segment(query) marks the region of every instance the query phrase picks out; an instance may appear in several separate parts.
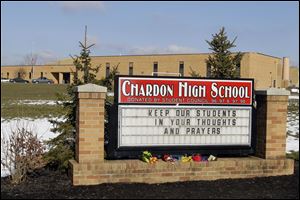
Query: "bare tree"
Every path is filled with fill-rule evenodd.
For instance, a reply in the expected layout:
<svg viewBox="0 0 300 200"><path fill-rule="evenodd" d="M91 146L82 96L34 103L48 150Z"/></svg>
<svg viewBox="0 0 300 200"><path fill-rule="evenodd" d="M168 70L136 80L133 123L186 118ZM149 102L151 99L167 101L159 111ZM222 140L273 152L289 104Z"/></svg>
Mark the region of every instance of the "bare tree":
<svg viewBox="0 0 300 200"><path fill-rule="evenodd" d="M28 54L26 55L25 55L22 63L20 64L25 65L35 65L37 64L38 56L37 54Z"/></svg>
<svg viewBox="0 0 300 200"><path fill-rule="evenodd" d="M190 72L189 73L191 77L201 77L200 73L196 72L190 65Z"/></svg>
<svg viewBox="0 0 300 200"><path fill-rule="evenodd" d="M16 184L20 183L26 179L27 173L30 173L37 169L41 168L47 164L42 157L46 147L37 135L38 134L33 133L32 128L24 124L19 124L22 122L18 122L16 127L11 130L11 134L7 137L1 133L1 169L3 169L10 174L11 183Z"/></svg>
<svg viewBox="0 0 300 200"><path fill-rule="evenodd" d="M32 54L26 54L23 59L23 61L19 64L24 65L28 65L32 66L32 67L29 73L31 73L31 78L33 75L34 71L34 67L37 63L38 59L38 54L34 54L30 53ZM19 69L15 71L15 76L18 77L25 78L26 74L26 70L25 69L21 67L20 69L19 67Z"/></svg>
<svg viewBox="0 0 300 200"><path fill-rule="evenodd" d="M26 73L27 73L25 69L22 67L18 68L14 73L15 77L19 77L24 79L26 77Z"/></svg>

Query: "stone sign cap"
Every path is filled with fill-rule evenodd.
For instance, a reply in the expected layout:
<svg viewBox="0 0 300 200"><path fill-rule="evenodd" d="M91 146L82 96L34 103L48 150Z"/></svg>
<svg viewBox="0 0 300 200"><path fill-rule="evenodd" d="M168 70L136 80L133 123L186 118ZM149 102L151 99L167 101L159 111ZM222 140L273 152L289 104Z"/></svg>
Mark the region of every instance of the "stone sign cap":
<svg viewBox="0 0 300 200"><path fill-rule="evenodd" d="M75 91L78 92L88 92L101 93L105 93L107 92L107 88L103 86L98 85L89 83L90 84L81 85L76 87Z"/></svg>
<svg viewBox="0 0 300 200"><path fill-rule="evenodd" d="M270 96L268 95L277 96L288 96L290 95L290 91L289 91L285 89L273 88L268 88L270 89L261 90L257 90L255 91L256 95L263 95Z"/></svg>

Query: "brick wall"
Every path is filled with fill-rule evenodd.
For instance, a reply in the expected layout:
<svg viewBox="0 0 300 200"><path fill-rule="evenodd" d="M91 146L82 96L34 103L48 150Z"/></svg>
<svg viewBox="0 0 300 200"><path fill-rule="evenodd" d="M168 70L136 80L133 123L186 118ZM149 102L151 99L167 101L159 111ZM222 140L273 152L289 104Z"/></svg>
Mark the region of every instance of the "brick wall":
<svg viewBox="0 0 300 200"><path fill-rule="evenodd" d="M96 164L79 164L75 161L70 161L71 170L73 171L72 181L74 185L88 185L106 183L129 182L152 183L160 183L181 181L211 180L233 178L242 178L261 177L293 174L294 170L294 161L286 159L268 160L255 157L249 157L245 158L220 158L216 161L195 163L197 162L185 163L181 163L179 162L174 164L163 162L161 160L154 164L150 164L137 160L130 160L106 161Z"/></svg>
<svg viewBox="0 0 300 200"><path fill-rule="evenodd" d="M95 163L100 162L104 160L104 111L106 92L106 88L90 84L90 85L79 86L79 90L77 94L78 100L77 104L77 108L76 141L76 156L75 158L78 163Z"/></svg>
<svg viewBox="0 0 300 200"><path fill-rule="evenodd" d="M271 159L281 158L285 158L286 154L286 125L287 115L288 95L287 91L280 89L272 88L266 91L258 91L256 95L257 105L257 136L256 151L256 155L262 158Z"/></svg>

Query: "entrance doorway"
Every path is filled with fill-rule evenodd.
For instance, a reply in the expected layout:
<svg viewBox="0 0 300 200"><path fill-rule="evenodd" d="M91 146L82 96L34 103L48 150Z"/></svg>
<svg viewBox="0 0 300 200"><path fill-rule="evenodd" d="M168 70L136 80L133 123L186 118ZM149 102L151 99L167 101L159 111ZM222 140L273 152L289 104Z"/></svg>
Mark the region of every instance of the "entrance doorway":
<svg viewBox="0 0 300 200"><path fill-rule="evenodd" d="M70 73L63 73L63 83L66 84L70 84Z"/></svg>

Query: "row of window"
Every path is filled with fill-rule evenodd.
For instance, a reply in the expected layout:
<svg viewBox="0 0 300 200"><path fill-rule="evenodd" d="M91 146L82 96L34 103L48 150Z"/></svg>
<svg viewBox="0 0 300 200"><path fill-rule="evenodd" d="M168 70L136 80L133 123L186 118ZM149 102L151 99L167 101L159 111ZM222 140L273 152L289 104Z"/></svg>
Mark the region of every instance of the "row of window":
<svg viewBox="0 0 300 200"><path fill-rule="evenodd" d="M129 75L133 75L133 62L129 62ZM110 72L110 63L106 63L106 77L108 77Z"/></svg>
<svg viewBox="0 0 300 200"><path fill-rule="evenodd" d="M179 73L182 75L180 76L184 76L184 63L182 60L179 64ZM155 76L159 75L157 74L158 70L158 62L154 62L153 65L153 75ZM129 62L129 67L128 69L129 73L127 74L132 75L133 75L133 62ZM108 77L110 72L110 63L106 63L106 77Z"/></svg>
<svg viewBox="0 0 300 200"><path fill-rule="evenodd" d="M179 63L179 74L182 76L184 76L184 63L185 62L181 61ZM158 74L158 62L153 62L153 76L157 76ZM129 62L129 73L127 74L132 75L133 75L133 62ZM106 63L106 77L108 77L110 72L110 63ZM211 66L207 64L207 72L206 76L209 77L211 77ZM238 78L239 76L240 78L240 63L237 67Z"/></svg>
<svg viewBox="0 0 300 200"><path fill-rule="evenodd" d="M181 61L179 63L179 74L182 76L184 76L184 63L185 62ZM158 75L158 62L154 62L153 65L153 75L156 76ZM132 75L133 75L133 62L129 62L129 69L128 67L129 73L127 74ZM106 77L108 77L110 72L110 63L106 63ZM211 66L209 65L207 65L207 72L206 76L209 77L211 76ZM238 71L238 75L240 75L240 65L239 64L237 69ZM31 71L30 73L29 71L29 79L31 79L32 75ZM21 73L19 71L18 76L19 77L21 77ZM7 78L9 78L9 72L7 72ZM43 72L40 73L41 77L43 77Z"/></svg>

